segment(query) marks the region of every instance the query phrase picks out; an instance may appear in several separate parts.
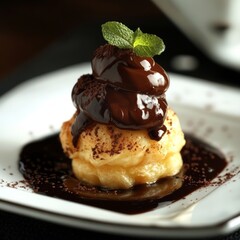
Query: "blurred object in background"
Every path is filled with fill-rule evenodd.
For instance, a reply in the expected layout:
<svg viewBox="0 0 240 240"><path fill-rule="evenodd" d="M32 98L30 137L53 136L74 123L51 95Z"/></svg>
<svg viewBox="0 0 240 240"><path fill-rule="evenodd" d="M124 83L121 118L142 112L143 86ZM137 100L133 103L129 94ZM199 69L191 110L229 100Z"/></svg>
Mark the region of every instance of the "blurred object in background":
<svg viewBox="0 0 240 240"><path fill-rule="evenodd" d="M238 0L160 0L152 0L176 25L181 30L185 33L188 38L192 41L206 54L215 61L220 64L239 71L240 69L240 1Z"/></svg>
<svg viewBox="0 0 240 240"><path fill-rule="evenodd" d="M102 0L101 2L97 0L46 0L48 1L37 0L33 1L29 0L9 0L7 1L0 1L0 76L0 80L13 72L18 68L31 61L45 50L62 39L65 36L82 27L86 28L85 33L90 26L96 26L98 31L100 25L104 22L112 19L124 22L125 24L135 22L139 25L139 19L147 18L147 22L156 22L159 17L159 9L151 2L133 0L129 1L125 0ZM90 52L91 48L86 46L87 50ZM135 9L137 4L138 10ZM69 44L66 41L65 45ZM93 35L95 30L93 29Z"/></svg>
<svg viewBox="0 0 240 240"><path fill-rule="evenodd" d="M122 22L130 28L135 29L140 26L143 32L153 33L161 37L164 41L166 45L166 49L163 54L154 58L169 72L170 72L231 85L240 87L240 72L238 67L233 68L219 63L220 57L217 62L211 58L200 47L196 47L195 41L190 40L181 28L171 20L171 16L181 17L180 10L176 7L187 0L179 0L175 6L171 0L166 1L162 0L158 2L164 6L156 5L157 0L150 1L128 0L90 0L49 0L45 1L39 0L9 0L0 2L0 95L4 93L23 81L30 79L37 76L76 64L87 62L91 59L92 53L97 46L104 43L100 28L101 24L109 20L113 20ZM207 0L196 1L192 0L184 9L187 11L194 3L199 5ZM225 32L223 24L214 30L219 37ZM202 40L201 35L195 26L195 29L191 29L199 34L201 42L208 44L214 49L206 37ZM166 10L167 6L175 15L168 15ZM234 57L240 57L234 50ZM199 18L204 17L203 13L200 12ZM226 51L227 47L222 47L222 51ZM224 1L218 0L219 4ZM213 0L208 0L207 4Z"/></svg>

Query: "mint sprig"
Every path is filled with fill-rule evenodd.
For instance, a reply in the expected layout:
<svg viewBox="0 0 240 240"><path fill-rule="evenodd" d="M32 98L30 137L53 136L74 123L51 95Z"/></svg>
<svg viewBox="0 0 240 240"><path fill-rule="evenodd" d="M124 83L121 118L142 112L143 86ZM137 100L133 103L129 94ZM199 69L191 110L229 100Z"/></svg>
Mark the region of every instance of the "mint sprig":
<svg viewBox="0 0 240 240"><path fill-rule="evenodd" d="M118 47L124 49L132 49L135 54L142 57L152 57L155 55L159 55L165 50L165 46L163 40L157 36L152 34L143 33L140 29L141 28L137 28L136 31L133 31L123 24L119 22L114 21L110 21L102 25L102 33L105 40L110 44Z"/></svg>

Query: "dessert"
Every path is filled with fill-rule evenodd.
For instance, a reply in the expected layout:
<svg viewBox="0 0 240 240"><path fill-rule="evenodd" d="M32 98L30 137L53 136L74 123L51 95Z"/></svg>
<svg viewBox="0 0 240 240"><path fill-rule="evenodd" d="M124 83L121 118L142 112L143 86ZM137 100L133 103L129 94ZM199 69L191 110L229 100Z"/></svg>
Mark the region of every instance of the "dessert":
<svg viewBox="0 0 240 240"><path fill-rule="evenodd" d="M76 109L71 119L63 123L60 134L61 143L64 151L72 161L73 173L79 180L87 184L112 189L128 189L139 184L151 184L162 178L173 176L180 172L183 164L180 152L185 143L184 136L177 115L167 104L165 93L169 86L169 79L167 74L161 66L157 64L145 49L136 52L128 46L123 47L119 42L115 43L115 39L120 29L130 31L125 25L114 22L110 22L103 25L103 33L109 41L109 30L116 30L115 36L111 38L109 43L99 47L95 52L91 63L92 69L92 74L87 74L80 77L72 90L72 99ZM134 39L132 45L141 46L141 39L146 37L138 28L134 33ZM161 53L164 48L164 44L154 34L154 40L157 38Z"/></svg>
<svg viewBox="0 0 240 240"><path fill-rule="evenodd" d="M37 193L119 212L133 214L148 211L159 206L159 202L170 203L183 198L199 188L211 185L221 185L224 181L220 178L212 182L227 165L226 158L219 150L207 143L187 133L183 134L177 115L167 104L165 94L169 85L169 79L163 68L154 62L152 56L161 52L164 48L161 41L154 36L145 35L138 29L134 32L119 23L110 22L110 26L105 34L109 44L98 47L92 61L93 73L81 76L73 88L72 97L76 110L71 119L63 123L60 133L55 134L36 140L25 145L21 150L19 158L19 169L26 181L28 187ZM124 41L110 36L112 28L115 35L121 35L119 29L127 35ZM155 43L151 45L149 41Z"/></svg>

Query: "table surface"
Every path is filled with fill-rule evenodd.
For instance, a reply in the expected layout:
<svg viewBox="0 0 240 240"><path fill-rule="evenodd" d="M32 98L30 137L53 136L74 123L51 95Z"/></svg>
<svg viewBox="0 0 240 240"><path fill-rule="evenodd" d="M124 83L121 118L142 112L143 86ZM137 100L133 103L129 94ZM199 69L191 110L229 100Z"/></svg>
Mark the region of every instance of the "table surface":
<svg viewBox="0 0 240 240"><path fill-rule="evenodd" d="M0 96L18 84L33 77L82 62L89 62L95 48L104 43L99 26L105 22L111 20L119 21L134 29L140 26L142 31L152 33L162 37L167 46L165 52L160 56L155 58L167 71L205 79L211 82L216 82L240 88L240 72L227 68L216 63L202 52L179 31L173 23L150 1L140 1L134 0L130 1L120 0L115 1L105 0L99 1L95 0L91 1L64 0L56 1L12 1L1 1L0 7ZM131 237L125 237L68 227L3 211L0 211L0 233L1 239L67 239L83 239L83 235L87 239L131 239ZM229 235L213 238L231 240L240 239L240 230ZM195 64L190 68L184 65L184 60L189 59ZM183 64L179 64L179 59L182 60Z"/></svg>

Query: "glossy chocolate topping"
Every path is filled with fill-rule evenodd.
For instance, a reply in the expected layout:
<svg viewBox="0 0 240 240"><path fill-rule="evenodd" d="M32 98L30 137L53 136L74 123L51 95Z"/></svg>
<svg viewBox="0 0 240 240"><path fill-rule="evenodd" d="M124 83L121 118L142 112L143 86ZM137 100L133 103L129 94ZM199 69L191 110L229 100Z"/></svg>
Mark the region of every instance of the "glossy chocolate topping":
<svg viewBox="0 0 240 240"><path fill-rule="evenodd" d="M96 122L104 124L113 124L117 127L124 129L136 130L139 129L147 129L151 138L159 141L167 128L163 125L167 109L167 103L165 97L165 93L169 86L169 80L167 75L163 68L155 62L153 58L136 56L130 49L122 49L106 44L97 49L92 60L92 74L87 74L80 77L72 90L72 99L74 104L77 109L77 115L74 123L72 127L73 143L76 145L79 135L89 124Z"/></svg>

